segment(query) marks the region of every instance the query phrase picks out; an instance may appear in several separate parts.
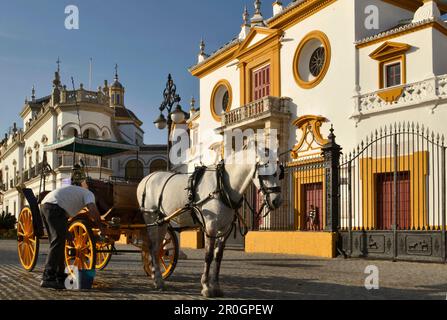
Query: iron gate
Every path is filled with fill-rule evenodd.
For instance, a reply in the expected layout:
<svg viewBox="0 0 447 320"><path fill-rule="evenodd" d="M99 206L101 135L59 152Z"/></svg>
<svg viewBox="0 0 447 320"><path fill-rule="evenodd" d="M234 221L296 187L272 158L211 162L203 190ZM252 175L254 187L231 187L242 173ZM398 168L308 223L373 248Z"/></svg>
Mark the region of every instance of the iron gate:
<svg viewBox="0 0 447 320"><path fill-rule="evenodd" d="M376 130L349 154L343 156L339 168L339 190L340 200L339 215L340 237L339 247L348 257L365 257L410 260L437 261L446 262L446 150L444 136L441 136L418 124L401 123Z"/></svg>

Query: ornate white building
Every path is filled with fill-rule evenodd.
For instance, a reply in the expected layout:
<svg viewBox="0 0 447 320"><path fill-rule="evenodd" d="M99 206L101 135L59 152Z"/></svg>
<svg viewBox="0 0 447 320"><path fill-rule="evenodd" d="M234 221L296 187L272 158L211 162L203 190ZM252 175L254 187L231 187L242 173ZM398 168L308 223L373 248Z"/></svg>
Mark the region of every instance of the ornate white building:
<svg viewBox="0 0 447 320"><path fill-rule="evenodd" d="M447 116L447 24L441 17L447 10L447 5L444 1L415 0L298 0L285 4L275 0L270 18L265 17L260 0L255 0L255 13L251 17L245 8L240 34L212 54L205 53L205 43L201 43L197 64L190 68L190 73L200 80L200 112L195 112L189 121L193 156L199 150L210 153L210 163L219 157L223 131L234 129L277 129L281 153L291 150L287 159L289 168L305 168L295 170L285 195L286 209L281 221L265 220L260 222L259 229L296 232L277 233L273 236L266 232L250 232L245 243L247 250L298 253L326 256L335 255L334 234L302 232L309 230L308 211L320 209L320 225L315 229L322 230L326 227L325 199L326 181L323 173L315 169L312 176L305 165L313 164L316 169L321 161L321 149L328 141L331 125L344 152L342 161L348 161L354 176L348 176L348 167L340 167L341 227L360 230L392 230L395 226L407 230L440 230L441 215L446 215L442 204L445 199L445 151L443 135L447 134L445 123ZM399 241L399 250L418 250L434 252L440 247L438 239L420 236ZM371 238L371 250L394 250L387 233L382 239ZM391 182L401 189L396 193ZM399 215L393 224L392 213ZM199 161L193 158L191 166Z"/></svg>
<svg viewBox="0 0 447 320"><path fill-rule="evenodd" d="M19 128L15 123L1 142L0 153L0 181L1 187L0 210L17 215L26 203L16 189L16 185L23 185L38 194L40 186L40 177L45 147L64 141L75 136L99 141L99 144L116 143L126 146L132 146L131 151L111 157L88 156L77 153L75 160L72 152L46 152L46 158L55 173L46 179L46 189L51 190L69 182L74 160L77 164L82 159L86 165L88 175L93 178L138 180L151 172L166 169L166 145L145 145L143 139L144 133L141 127L143 123L125 104L125 87L119 82L117 71L113 83L110 87L107 81L96 91L85 90L81 84L79 89L72 91L60 82L59 67L53 82L53 89L50 95L37 99L33 86L31 100L26 100L20 115L23 120L23 127Z"/></svg>

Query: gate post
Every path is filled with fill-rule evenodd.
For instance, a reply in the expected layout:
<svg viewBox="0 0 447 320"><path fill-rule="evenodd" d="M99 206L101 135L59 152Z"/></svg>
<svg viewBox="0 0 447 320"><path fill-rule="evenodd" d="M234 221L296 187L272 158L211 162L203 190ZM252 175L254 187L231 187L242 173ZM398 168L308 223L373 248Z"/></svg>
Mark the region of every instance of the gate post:
<svg viewBox="0 0 447 320"><path fill-rule="evenodd" d="M332 232L337 232L339 228L340 218L339 210L340 208L339 200L340 196L339 173L340 157L342 148L335 142L335 138L333 125L332 124L328 138L328 143L322 147L322 154L324 159L325 181L326 190L325 194L326 200L326 224L325 231Z"/></svg>

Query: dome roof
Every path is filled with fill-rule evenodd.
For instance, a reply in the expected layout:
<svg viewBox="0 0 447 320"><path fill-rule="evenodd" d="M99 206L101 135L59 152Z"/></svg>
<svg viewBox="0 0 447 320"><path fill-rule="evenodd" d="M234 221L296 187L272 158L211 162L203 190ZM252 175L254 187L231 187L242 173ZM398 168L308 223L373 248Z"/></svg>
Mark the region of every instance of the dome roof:
<svg viewBox="0 0 447 320"><path fill-rule="evenodd" d="M122 89L124 88L122 84L117 80L119 79L115 79L114 83L111 85L111 88L115 88Z"/></svg>
<svg viewBox="0 0 447 320"><path fill-rule="evenodd" d="M118 71L118 66L116 63L115 68L115 75L114 82L111 87L111 88L120 89L124 89L123 85L119 82Z"/></svg>

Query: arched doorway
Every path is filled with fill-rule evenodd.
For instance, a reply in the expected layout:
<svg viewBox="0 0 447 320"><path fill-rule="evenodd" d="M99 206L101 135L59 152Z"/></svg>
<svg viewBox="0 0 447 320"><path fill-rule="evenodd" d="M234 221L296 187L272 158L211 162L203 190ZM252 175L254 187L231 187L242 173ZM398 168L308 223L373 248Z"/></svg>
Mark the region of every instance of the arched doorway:
<svg viewBox="0 0 447 320"><path fill-rule="evenodd" d="M161 159L157 159L157 160L152 161L150 165L150 173L161 171L166 171L167 167L167 165L166 161Z"/></svg>
<svg viewBox="0 0 447 320"><path fill-rule="evenodd" d="M135 160L131 160L126 164L125 171L125 179L131 181L139 181L143 179L144 175L144 166L142 162L138 160L134 159Z"/></svg>

